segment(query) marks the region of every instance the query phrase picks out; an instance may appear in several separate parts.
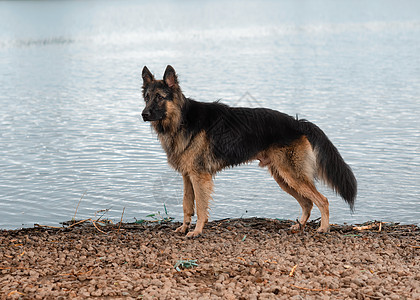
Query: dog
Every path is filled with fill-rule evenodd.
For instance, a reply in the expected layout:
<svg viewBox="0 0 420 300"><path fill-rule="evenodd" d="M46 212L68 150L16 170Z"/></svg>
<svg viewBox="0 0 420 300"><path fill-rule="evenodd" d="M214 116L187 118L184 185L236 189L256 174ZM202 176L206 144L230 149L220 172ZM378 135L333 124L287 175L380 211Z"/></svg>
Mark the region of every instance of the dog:
<svg viewBox="0 0 420 300"><path fill-rule="evenodd" d="M208 219L208 208L213 188L213 178L215 174L225 168L259 160L259 166L267 168L278 185L297 200L302 209L302 215L299 222L291 227L293 231L302 230L309 218L314 202L321 212L321 220L318 232L329 232L329 204L327 198L317 191L314 182L318 178L329 186L345 200L353 212L357 189L357 181L350 167L346 164L336 148L320 128L307 120L294 118L286 114L266 108L231 107L217 101L212 103L199 102L184 96L180 87L177 75L173 67L168 65L161 80L157 80L145 65L142 71L142 94L146 105L142 113L143 120L150 122L167 156L168 163L176 170L182 174L184 187L183 200L183 224L175 230L185 234L189 229L195 206L197 214L197 222L194 230L187 233L188 238L200 236Z"/></svg>

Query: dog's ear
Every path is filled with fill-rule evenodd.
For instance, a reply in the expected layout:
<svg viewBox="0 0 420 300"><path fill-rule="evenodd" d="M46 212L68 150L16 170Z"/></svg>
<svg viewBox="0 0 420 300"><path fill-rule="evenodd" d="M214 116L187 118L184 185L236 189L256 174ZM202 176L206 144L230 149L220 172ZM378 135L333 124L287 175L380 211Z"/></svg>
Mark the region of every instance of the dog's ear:
<svg viewBox="0 0 420 300"><path fill-rule="evenodd" d="M165 71L163 78L164 82L171 88L172 88L178 84L178 81L176 73L173 67L169 65L168 65Z"/></svg>
<svg viewBox="0 0 420 300"><path fill-rule="evenodd" d="M143 85L147 85L148 84L152 81L154 80L154 76L152 74L146 66L145 65L142 72L143 84Z"/></svg>

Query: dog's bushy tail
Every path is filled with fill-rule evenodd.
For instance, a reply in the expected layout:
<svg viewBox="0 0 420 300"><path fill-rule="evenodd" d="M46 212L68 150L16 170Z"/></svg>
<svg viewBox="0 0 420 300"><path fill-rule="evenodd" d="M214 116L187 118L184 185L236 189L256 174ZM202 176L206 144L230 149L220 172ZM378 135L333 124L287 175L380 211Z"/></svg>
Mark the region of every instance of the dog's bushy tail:
<svg viewBox="0 0 420 300"><path fill-rule="evenodd" d="M301 130L307 137L316 155L318 171L318 178L325 182L348 203L352 212L354 209L354 204L357 192L357 181L351 169L344 161L337 149L322 130L314 124L306 120L299 120L299 125Z"/></svg>

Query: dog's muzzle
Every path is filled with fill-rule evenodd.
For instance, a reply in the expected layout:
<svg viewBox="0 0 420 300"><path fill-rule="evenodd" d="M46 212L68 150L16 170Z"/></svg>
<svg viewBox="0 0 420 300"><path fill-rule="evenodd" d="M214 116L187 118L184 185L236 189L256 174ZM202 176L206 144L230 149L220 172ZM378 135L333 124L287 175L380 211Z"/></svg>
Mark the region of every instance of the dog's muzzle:
<svg viewBox="0 0 420 300"><path fill-rule="evenodd" d="M142 117L144 121L152 121L151 119L151 115L150 111L145 111L145 109L142 113Z"/></svg>

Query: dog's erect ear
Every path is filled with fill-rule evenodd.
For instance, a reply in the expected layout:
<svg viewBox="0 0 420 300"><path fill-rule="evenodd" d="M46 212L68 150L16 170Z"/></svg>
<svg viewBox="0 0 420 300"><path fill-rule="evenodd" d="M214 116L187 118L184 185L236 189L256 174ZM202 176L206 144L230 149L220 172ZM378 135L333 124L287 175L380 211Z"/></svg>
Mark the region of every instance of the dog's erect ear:
<svg viewBox="0 0 420 300"><path fill-rule="evenodd" d="M154 80L154 76L152 74L146 66L145 65L142 72L143 84L144 85L145 85L149 83Z"/></svg>
<svg viewBox="0 0 420 300"><path fill-rule="evenodd" d="M169 65L168 65L165 71L163 78L164 82L171 88L178 84L178 81L176 73L173 67Z"/></svg>

